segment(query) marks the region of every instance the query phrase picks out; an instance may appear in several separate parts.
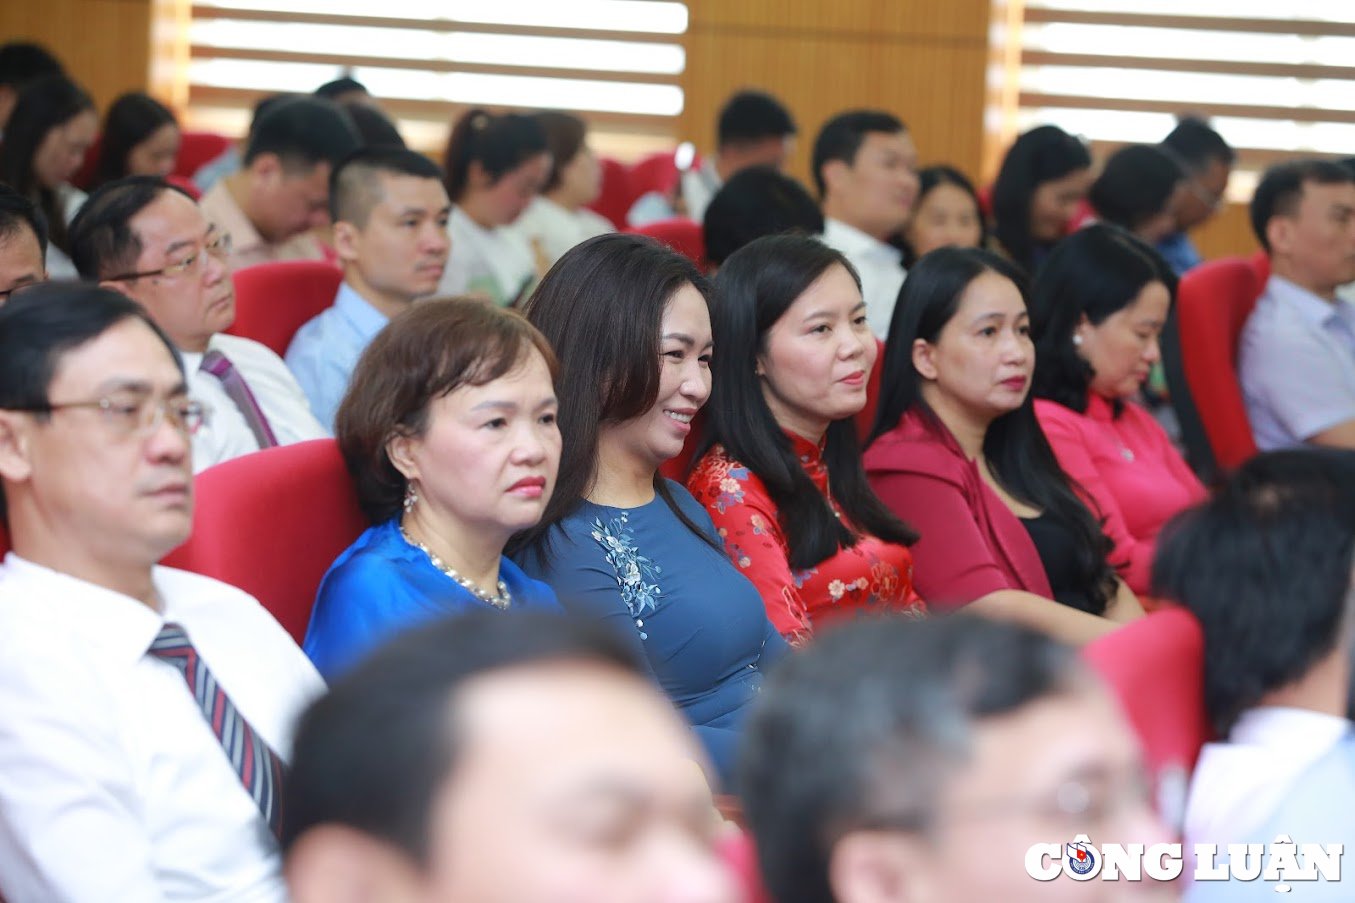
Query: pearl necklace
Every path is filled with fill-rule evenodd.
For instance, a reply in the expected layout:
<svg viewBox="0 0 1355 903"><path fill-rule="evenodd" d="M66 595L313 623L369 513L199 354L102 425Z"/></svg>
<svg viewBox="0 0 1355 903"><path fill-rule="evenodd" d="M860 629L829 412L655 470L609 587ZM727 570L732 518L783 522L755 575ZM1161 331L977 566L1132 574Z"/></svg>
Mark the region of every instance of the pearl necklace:
<svg viewBox="0 0 1355 903"><path fill-rule="evenodd" d="M463 576L446 564L426 546L412 537L402 524L400 530L402 536L408 544L424 553L434 567L469 592L479 600L500 610L507 610L512 602L511 594L502 578L497 581L497 595L490 595L474 582Z"/></svg>

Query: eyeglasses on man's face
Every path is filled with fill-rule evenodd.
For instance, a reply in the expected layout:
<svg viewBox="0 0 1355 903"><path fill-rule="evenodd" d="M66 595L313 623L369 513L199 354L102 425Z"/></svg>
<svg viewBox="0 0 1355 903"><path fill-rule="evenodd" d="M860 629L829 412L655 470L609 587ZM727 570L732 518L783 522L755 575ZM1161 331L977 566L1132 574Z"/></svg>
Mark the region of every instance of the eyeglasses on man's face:
<svg viewBox="0 0 1355 903"><path fill-rule="evenodd" d="M181 396L158 399L148 394L124 393L111 395L88 401L62 402L45 402L11 409L38 414L50 414L61 411L86 409L96 411L118 439L149 437L166 421L185 437L191 437L210 422L211 410L205 403Z"/></svg>
<svg viewBox="0 0 1355 903"><path fill-rule="evenodd" d="M201 249L176 262L155 270L132 272L106 277L106 281L129 281L151 277L174 278L182 275L197 274L205 266L208 255L224 261L232 251L232 241L229 233L220 233L208 236Z"/></svg>

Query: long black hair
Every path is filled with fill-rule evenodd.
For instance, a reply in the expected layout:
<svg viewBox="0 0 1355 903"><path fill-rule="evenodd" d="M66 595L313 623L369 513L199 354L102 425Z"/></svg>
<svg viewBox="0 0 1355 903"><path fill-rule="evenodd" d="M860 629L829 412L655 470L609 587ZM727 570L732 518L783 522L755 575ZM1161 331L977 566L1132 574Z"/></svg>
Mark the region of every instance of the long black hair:
<svg viewBox="0 0 1355 903"><path fill-rule="evenodd" d="M95 110L92 99L81 87L64 75L50 75L30 83L21 91L5 130L4 141L0 145L0 181L5 182L36 204L47 219L50 243L69 255L69 244L66 218L55 188L42 185L34 168L34 160L40 146L51 131L69 122L82 113Z"/></svg>
<svg viewBox="0 0 1355 903"><path fill-rule="evenodd" d="M894 428L905 413L918 408L944 428L922 397L923 380L913 364L913 346L918 338L933 344L956 313L965 290L982 274L992 272L1011 281L1026 300L1026 278L1014 264L984 249L941 248L923 257L909 274L901 291L887 339L880 400L871 440ZM1014 499L1044 512L1065 525L1076 539L1075 561L1079 585L1087 586L1092 613L1101 614L1116 593L1116 577L1106 560L1112 545L1058 463L1034 413L1032 394L1028 394L1019 407L992 420L985 434L982 453L995 478Z"/></svg>
<svg viewBox="0 0 1355 903"><path fill-rule="evenodd" d="M1083 315L1094 327L1130 304L1149 283L1160 282L1167 288L1170 297L1174 298L1177 279L1156 251L1121 227L1099 223L1080 229L1056 245L1033 284L1029 301L1032 333L1037 351L1032 394L1081 413L1086 411L1088 390L1094 375L1091 364L1077 352L1072 338ZM1123 403L1113 398L1114 412L1118 415Z"/></svg>
<svg viewBox="0 0 1355 903"><path fill-rule="evenodd" d="M128 157L132 150L165 125L178 125L176 118L170 109L145 93L131 92L119 97L109 108L105 117L95 181L91 188L133 174L128 171Z"/></svg>
<svg viewBox="0 0 1355 903"><path fill-rule="evenodd" d="M787 540L791 568L798 570L814 567L841 549L855 546L861 537L836 518L827 500L808 476L767 403L755 370L755 358L767 349L767 334L794 301L833 266L843 266L860 288L859 278L842 253L809 236L782 235L759 238L732 254L717 275L712 321L718 352L712 359L713 383L703 450L718 442L731 457L749 468L764 484L777 509L778 520ZM892 543L911 544L918 537L878 499L867 483L852 417L831 422L825 436L823 460L829 476L829 490L852 525Z"/></svg>
<svg viewBox="0 0 1355 903"><path fill-rule="evenodd" d="M675 292L691 284L710 305L710 285L691 261L664 245L643 236L613 233L592 238L572 248L550 269L527 302L524 313L550 343L559 358L561 371L556 383L559 401L558 422L562 440L562 455L554 491L539 524L515 536L508 549L513 555L532 545L544 561L550 557L550 530L581 505L597 479L600 428L621 423L646 414L658 400L662 317ZM685 526L708 543L713 542L678 506L665 480L657 471L654 477L655 491Z"/></svg>
<svg viewBox="0 0 1355 903"><path fill-rule="evenodd" d="M1018 137L1006 154L993 187L992 196L994 234L1011 258L1029 274L1034 268L1037 246L1031 231L1031 204L1033 196L1040 185L1063 178L1076 171L1089 169L1091 165L1090 153L1082 141L1055 126L1047 125L1032 129Z"/></svg>

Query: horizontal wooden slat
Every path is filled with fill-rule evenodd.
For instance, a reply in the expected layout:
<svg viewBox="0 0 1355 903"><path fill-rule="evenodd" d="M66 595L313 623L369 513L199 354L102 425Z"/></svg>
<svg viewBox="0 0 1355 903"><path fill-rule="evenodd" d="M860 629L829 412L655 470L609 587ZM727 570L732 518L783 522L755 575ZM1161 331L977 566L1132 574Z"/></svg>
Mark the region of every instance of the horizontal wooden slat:
<svg viewBox="0 0 1355 903"><path fill-rule="evenodd" d="M1330 66L1314 64L1292 64L1169 58L1090 54L1079 54L1034 50L1022 50L1021 65L1125 69L1249 76L1292 78L1310 80L1355 80L1355 66Z"/></svg>
<svg viewBox="0 0 1355 903"><path fill-rule="evenodd" d="M256 49L207 47L196 45L190 49L194 59L226 59L330 65L336 67L374 67L443 73L460 72L482 74L588 80L638 84L679 85L679 76L673 75L605 70L552 68L527 65L501 65L439 60L405 59L376 56L343 55L297 51L280 51Z"/></svg>
<svg viewBox="0 0 1355 903"><path fill-rule="evenodd" d="M544 36L651 43L680 43L681 35L659 33L539 26L521 26L467 22L450 19L420 19L374 16L356 16L329 14L289 12L261 9L240 9L194 5L192 9L193 21L225 20L328 25L363 28L409 29L442 33L453 32L468 32L510 35Z"/></svg>
<svg viewBox="0 0 1355 903"><path fill-rule="evenodd" d="M396 98L381 98L382 107L396 116L407 115L433 118L441 116L449 120L475 104L461 102ZM196 84L189 84L189 102L238 107L247 109L270 92ZM640 132L672 130L674 117L655 115L623 113L582 109L577 111L587 122L623 126L633 125ZM500 104L483 104L486 108L534 111L539 107L511 107Z"/></svg>
<svg viewBox="0 0 1355 903"><path fill-rule="evenodd" d="M1316 158L1339 160L1349 155L1341 154L1320 153L1313 151L1281 150L1241 147L1233 147L1237 154L1236 169L1264 169L1276 163L1299 158ZM1094 159L1103 160L1116 150L1131 142L1122 142L1094 140L1088 142Z"/></svg>
<svg viewBox="0 0 1355 903"><path fill-rule="evenodd" d="M1024 21L1028 24L1044 24L1051 23L1097 25L1277 34L1286 35L1355 37L1355 22L1336 22L1279 18L1246 18L1068 10L1025 6Z"/></svg>
<svg viewBox="0 0 1355 903"><path fill-rule="evenodd" d="M1172 101L1164 101L1061 95L1023 91L1019 96L1019 105L1024 108L1050 108L1108 110L1161 113L1175 115L1185 110L1209 117L1219 116L1305 122L1328 122L1355 123L1355 110L1348 110L1295 106L1277 106L1200 102L1194 101L1187 97Z"/></svg>

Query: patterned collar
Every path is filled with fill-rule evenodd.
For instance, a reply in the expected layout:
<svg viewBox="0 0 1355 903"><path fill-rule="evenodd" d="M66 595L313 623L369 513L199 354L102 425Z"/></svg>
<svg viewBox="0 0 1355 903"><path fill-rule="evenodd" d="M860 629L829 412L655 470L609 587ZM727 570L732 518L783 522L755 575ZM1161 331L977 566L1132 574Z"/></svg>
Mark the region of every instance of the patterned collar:
<svg viewBox="0 0 1355 903"><path fill-rule="evenodd" d="M826 436L817 444L789 430L783 430L791 442L793 452L801 463L808 475L821 492L827 495L828 491L828 472L822 458L823 449L826 442Z"/></svg>

